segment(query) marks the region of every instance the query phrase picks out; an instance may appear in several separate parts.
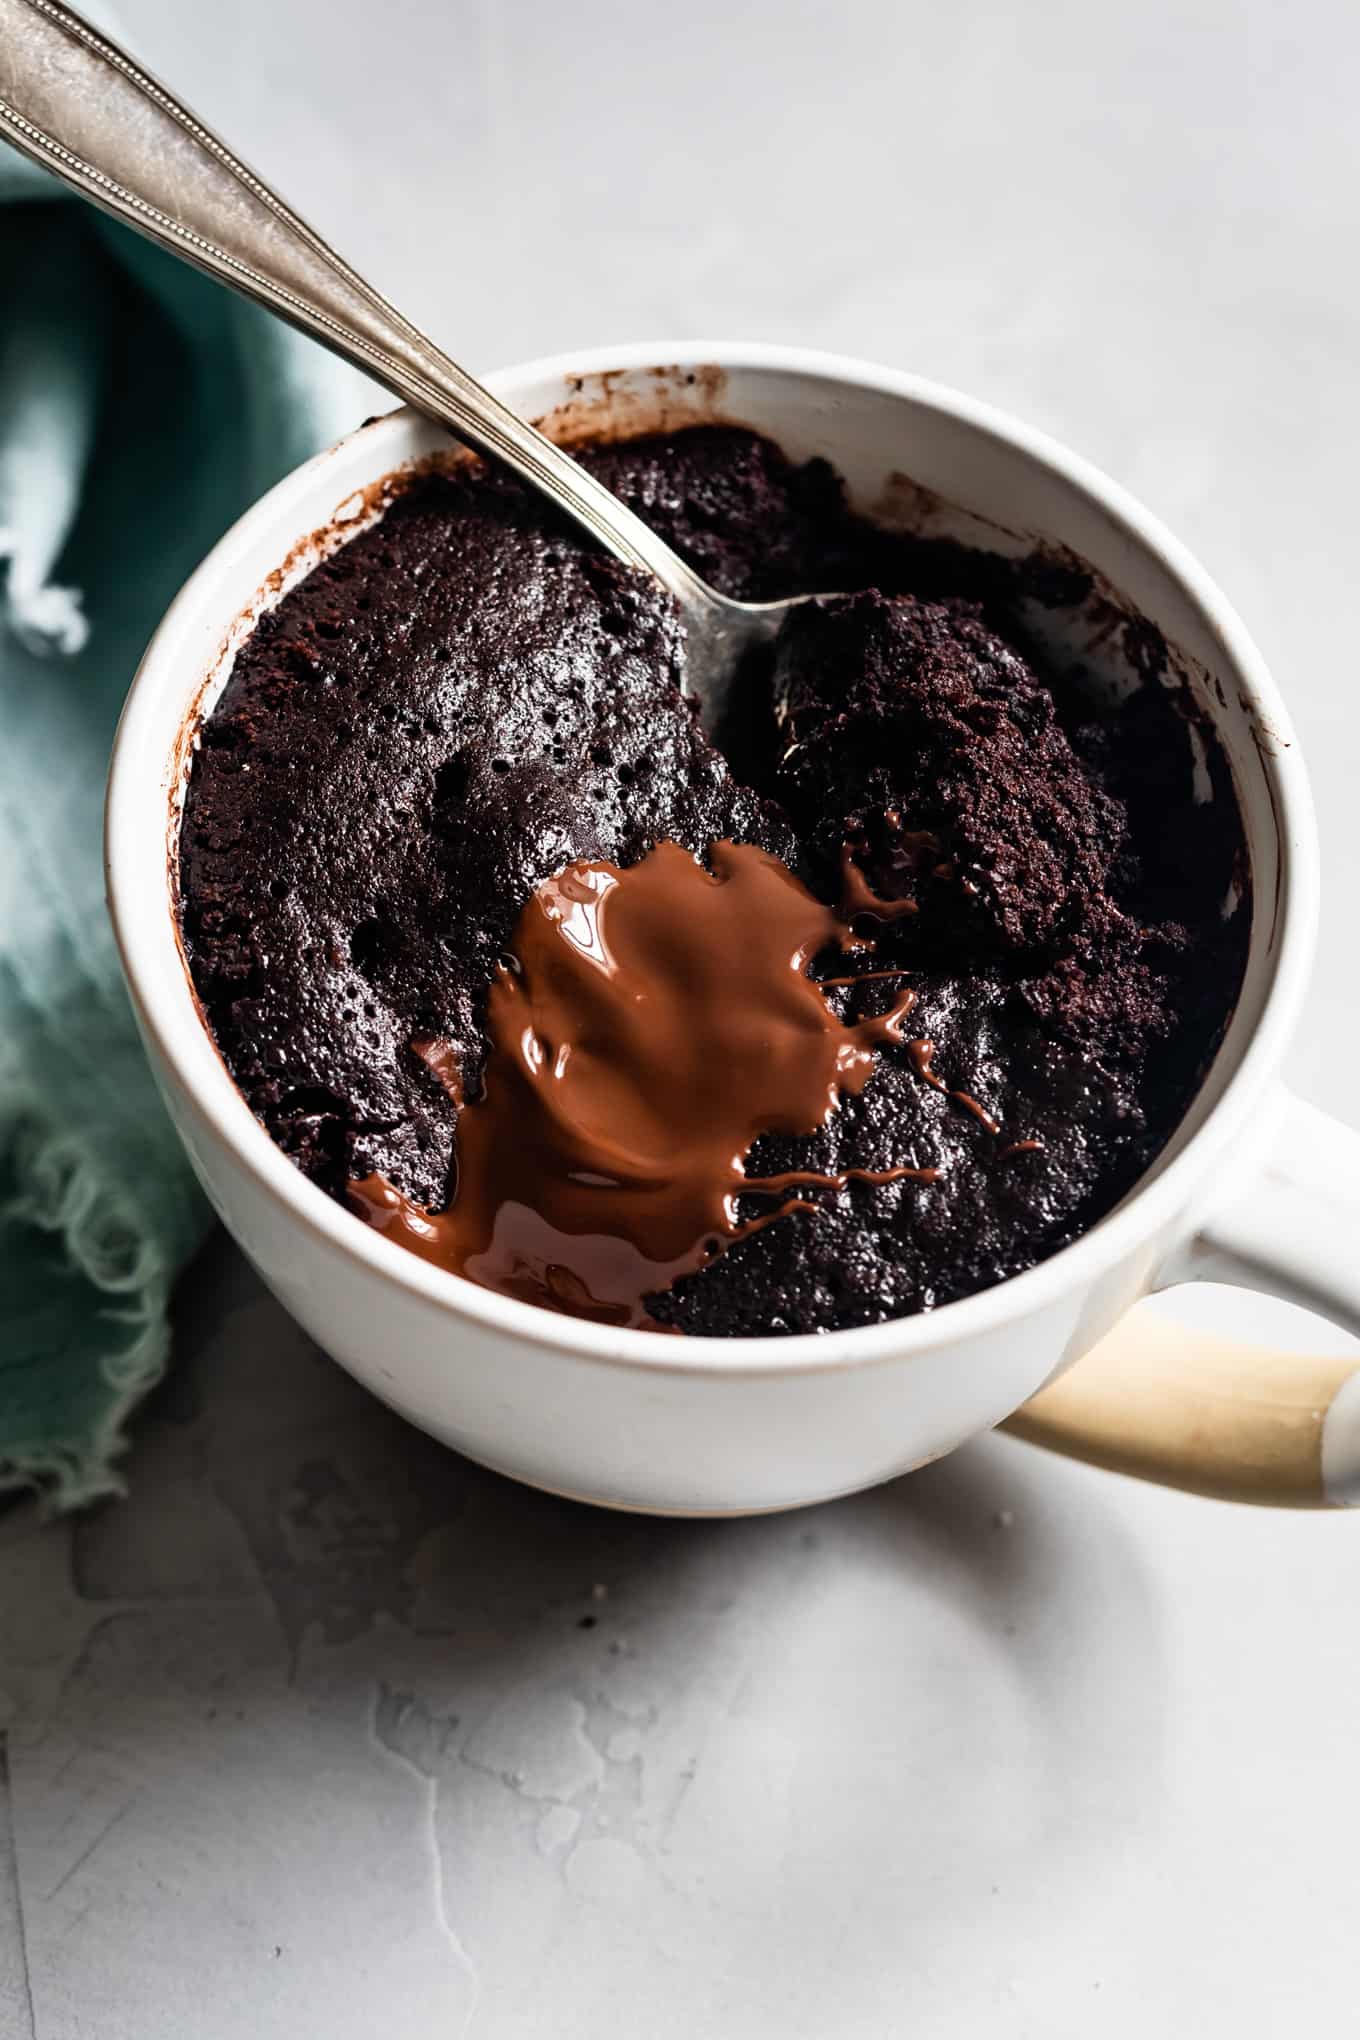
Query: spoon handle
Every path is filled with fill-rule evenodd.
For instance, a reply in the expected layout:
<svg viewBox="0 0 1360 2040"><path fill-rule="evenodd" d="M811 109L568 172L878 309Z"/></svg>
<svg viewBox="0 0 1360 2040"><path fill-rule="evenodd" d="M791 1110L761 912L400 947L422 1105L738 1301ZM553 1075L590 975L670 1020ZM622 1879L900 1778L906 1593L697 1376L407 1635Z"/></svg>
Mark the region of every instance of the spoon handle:
<svg viewBox="0 0 1360 2040"><path fill-rule="evenodd" d="M664 542L573 459L496 399L406 320L169 93L60 0L0 0L0 136L88 199L182 258L303 329L410 404L443 423L480 452L502 461L553 500L626 564L655 574L690 608L711 605L711 594Z"/></svg>

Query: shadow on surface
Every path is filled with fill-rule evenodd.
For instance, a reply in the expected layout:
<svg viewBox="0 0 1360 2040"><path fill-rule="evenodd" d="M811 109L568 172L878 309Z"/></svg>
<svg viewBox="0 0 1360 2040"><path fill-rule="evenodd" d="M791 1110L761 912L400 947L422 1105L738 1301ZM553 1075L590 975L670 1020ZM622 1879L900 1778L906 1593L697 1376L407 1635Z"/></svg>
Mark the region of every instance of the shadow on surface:
<svg viewBox="0 0 1360 2040"><path fill-rule="evenodd" d="M468 1463L411 1430L317 1352L220 1240L192 1270L180 1302L180 1367L145 1418L130 1465L131 1498L76 1527L77 1590L111 1612L62 1700L66 1734L125 1745L152 1777L168 1744L210 1834L239 1822L221 1780L246 1764L251 1798L291 1843L310 1813L317 1751L344 1796L426 1794L444 1923L480 1991L475 2033L518 2032L551 1990L561 2034L598 2030L618 2006L653 2002L659 1977L683 1979L655 2032L691 2030L713 1988L744 2035L872 2029L921 1965L1004 1961L1021 1970L1054 1902L1070 1913L1105 1873L1110 1825L1133 1818L1161 1763L1162 1643L1137 1560L1089 1477L993 1439L884 1488L796 1514L703 1523L624 1516L540 1495ZM385 1847L362 1827L330 1845L329 1877L370 1881ZM251 1726L252 1759L238 1752L230 1710Z"/></svg>

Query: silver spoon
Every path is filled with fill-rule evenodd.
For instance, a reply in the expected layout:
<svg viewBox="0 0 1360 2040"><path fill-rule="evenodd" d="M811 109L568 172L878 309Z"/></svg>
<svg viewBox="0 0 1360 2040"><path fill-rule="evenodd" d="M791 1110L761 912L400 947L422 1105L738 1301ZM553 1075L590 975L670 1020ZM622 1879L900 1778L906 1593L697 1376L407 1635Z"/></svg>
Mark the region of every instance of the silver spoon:
<svg viewBox="0 0 1360 2040"><path fill-rule="evenodd" d="M678 601L687 636L687 685L711 730L722 717L736 668L748 647L772 640L792 602L742 603L719 594L597 479L454 363L344 262L222 143L116 46L58 0L0 0L0 135L88 199L197 267L283 316L482 453L506 464L626 564L656 576Z"/></svg>

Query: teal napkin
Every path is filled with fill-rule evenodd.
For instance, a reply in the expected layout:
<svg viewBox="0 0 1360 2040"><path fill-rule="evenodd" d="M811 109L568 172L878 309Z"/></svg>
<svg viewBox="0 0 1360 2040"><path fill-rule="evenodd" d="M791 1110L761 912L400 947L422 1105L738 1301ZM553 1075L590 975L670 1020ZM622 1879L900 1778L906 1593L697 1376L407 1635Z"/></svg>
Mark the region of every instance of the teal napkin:
<svg viewBox="0 0 1360 2040"><path fill-rule="evenodd" d="M206 1226L206 1211L154 1091L134 1030L106 918L101 871L101 806L108 751L122 699L148 637L179 584L234 517L270 483L372 409L372 388L305 339L80 203L63 199L42 174L0 149L0 1488L37 1484L64 1508L116 1490L128 1412L165 1369L169 1286Z"/></svg>

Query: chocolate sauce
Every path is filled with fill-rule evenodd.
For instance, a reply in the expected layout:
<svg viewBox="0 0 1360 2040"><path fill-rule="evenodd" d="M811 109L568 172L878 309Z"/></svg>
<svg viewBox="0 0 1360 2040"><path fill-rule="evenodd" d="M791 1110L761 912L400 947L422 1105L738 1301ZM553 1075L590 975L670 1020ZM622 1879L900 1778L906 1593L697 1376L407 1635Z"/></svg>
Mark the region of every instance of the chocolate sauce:
<svg viewBox="0 0 1360 2040"><path fill-rule="evenodd" d="M973 1095L961 1089L951 1089L934 1068L935 1043L927 1038L919 1038L904 1043L918 1077L933 1088L944 1093L964 1108L991 1134L995 1135L1001 1132L1001 1125ZM1020 1144L1015 1144L1008 1152L1018 1151Z"/></svg>
<svg viewBox="0 0 1360 2040"><path fill-rule="evenodd" d="M937 1180L940 1171L907 1166L747 1175L744 1161L758 1135L811 1135L871 1079L877 1047L897 1042L917 994L907 986L883 1014L846 1025L805 970L811 958L844 935L844 924L768 851L723 840L712 845L710 871L681 846L663 840L634 868L581 860L539 887L526 905L489 991L486 1024L490 1047L481 1095L464 1106L456 1126L456 1192L446 1212L430 1214L375 1173L350 1184L350 1196L363 1216L419 1256L521 1299L604 1322L653 1326L643 1300L775 1220L818 1209L807 1197L742 1220L738 1200L806 1188ZM456 1099L460 1082L446 1042L419 1039L410 1047Z"/></svg>
<svg viewBox="0 0 1360 2040"><path fill-rule="evenodd" d="M461 1109L465 1101L461 1073L456 1050L451 1043L440 1037L416 1037L409 1044L411 1054L430 1071L456 1109Z"/></svg>
<svg viewBox="0 0 1360 2040"><path fill-rule="evenodd" d="M917 901L910 895L892 899L883 898L873 890L856 860L854 846L848 842L843 846L841 857L841 912L847 924L864 915L887 923L915 915L920 911Z"/></svg>
<svg viewBox="0 0 1360 2040"><path fill-rule="evenodd" d="M912 890L883 895L872 888L859 860L872 855L870 834L861 816L851 817L840 852L841 914L848 925L864 915L888 924L919 914L920 904ZM911 886L927 870L936 879L950 879L956 874L952 861L942 858L941 840L934 830L905 828L900 810L890 805L881 811L881 824L889 845L882 861L893 886Z"/></svg>

